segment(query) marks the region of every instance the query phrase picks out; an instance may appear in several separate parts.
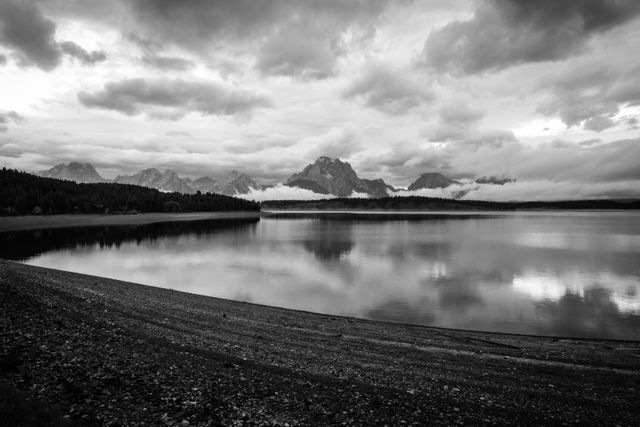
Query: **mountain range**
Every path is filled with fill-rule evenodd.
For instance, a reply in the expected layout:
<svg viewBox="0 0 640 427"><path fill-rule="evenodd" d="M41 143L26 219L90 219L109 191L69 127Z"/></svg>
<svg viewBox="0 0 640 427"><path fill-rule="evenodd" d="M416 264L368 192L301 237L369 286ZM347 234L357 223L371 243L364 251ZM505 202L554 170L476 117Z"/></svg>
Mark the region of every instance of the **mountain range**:
<svg viewBox="0 0 640 427"><path fill-rule="evenodd" d="M155 168L149 168L131 175L118 175L112 182L116 183L136 185L153 188L166 192L178 192L188 194L193 194L199 191L203 193L214 193L233 196L248 193L252 190L259 190L263 188L254 182L248 175L234 171L220 180L216 180L207 176L193 180L189 178L181 178L172 170L161 171ZM61 179L84 183L105 182L110 182L98 174L94 167L88 163L80 163L72 162L68 164L59 164L48 170L39 172L38 175L45 177Z"/></svg>
<svg viewBox="0 0 640 427"><path fill-rule="evenodd" d="M307 166L301 171L290 176L282 185L305 189L321 194L332 195L339 197L349 197L355 195L361 195L377 198L390 196L398 190L381 179L364 179L359 177L349 163L336 158L322 156ZM119 175L112 181L116 183L137 185L154 188L167 192L177 192L191 194L198 192L207 193L215 193L232 196L246 194L269 187L258 185L249 175L235 171L219 180L206 176L195 179L182 178L171 170L160 171L154 168L149 168L131 175ZM48 170L39 172L39 176L82 182L107 182L90 163L73 163L57 165ZM440 173L431 172L420 175L408 188L409 191L441 188L460 183ZM514 180L492 176L478 178L475 182L479 184L490 184L503 185Z"/></svg>

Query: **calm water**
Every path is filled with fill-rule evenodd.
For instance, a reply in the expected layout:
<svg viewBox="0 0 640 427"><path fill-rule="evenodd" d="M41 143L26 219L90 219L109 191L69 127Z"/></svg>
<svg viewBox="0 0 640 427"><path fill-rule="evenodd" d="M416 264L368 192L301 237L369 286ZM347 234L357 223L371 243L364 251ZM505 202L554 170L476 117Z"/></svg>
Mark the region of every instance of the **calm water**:
<svg viewBox="0 0 640 427"><path fill-rule="evenodd" d="M13 233L2 236L2 256L35 265L92 274L219 297L325 313L456 328L551 335L640 339L640 212L565 212L561 213L516 213L409 216L365 215L323 215L216 222L171 223L132 227L104 227Z"/></svg>

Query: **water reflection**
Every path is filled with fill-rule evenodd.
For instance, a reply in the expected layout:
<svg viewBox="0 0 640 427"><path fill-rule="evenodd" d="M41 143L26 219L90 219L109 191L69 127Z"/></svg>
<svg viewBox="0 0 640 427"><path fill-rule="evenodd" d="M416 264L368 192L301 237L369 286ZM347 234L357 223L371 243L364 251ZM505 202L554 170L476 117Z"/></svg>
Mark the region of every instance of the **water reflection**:
<svg viewBox="0 0 640 427"><path fill-rule="evenodd" d="M585 214L475 215L389 220L317 216L288 219L265 218L257 222L193 224L187 223L77 231L72 233L44 232L13 251L3 242L3 252L29 258L29 263L168 287L208 295L333 314L346 314L375 319L460 328L522 333L640 339L640 214L611 212Z"/></svg>
<svg viewBox="0 0 640 427"><path fill-rule="evenodd" d="M245 219L223 219L160 223L125 226L103 226L60 228L0 233L0 258L19 261L28 259L43 253L65 249L74 249L81 250L96 246L101 249L119 248L123 242L134 242L138 245L153 243L162 238L190 235L199 238L207 238L212 235L224 232L238 234L249 232L255 227L260 218L247 218Z"/></svg>
<svg viewBox="0 0 640 427"><path fill-rule="evenodd" d="M303 247L309 252L314 255L320 260L330 263L340 259L351 251L355 244L352 234L353 225L348 222L325 220L312 221L308 225L306 235L302 242Z"/></svg>

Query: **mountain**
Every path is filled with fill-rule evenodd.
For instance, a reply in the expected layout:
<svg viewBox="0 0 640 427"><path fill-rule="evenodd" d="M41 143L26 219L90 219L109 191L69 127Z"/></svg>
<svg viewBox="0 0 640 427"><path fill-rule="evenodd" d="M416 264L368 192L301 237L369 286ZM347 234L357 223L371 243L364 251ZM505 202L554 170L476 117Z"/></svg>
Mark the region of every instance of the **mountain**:
<svg viewBox="0 0 640 427"><path fill-rule="evenodd" d="M389 191L393 192L397 190L392 186L385 183L383 179L377 179L373 180L365 179L361 179L368 189L367 193L371 196L375 198L389 197Z"/></svg>
<svg viewBox="0 0 640 427"><path fill-rule="evenodd" d="M149 168L132 175L120 175L115 178L113 182L117 183L143 186L153 188L167 192L177 192L189 194L194 193L193 189L188 185L190 180L181 179L173 170L166 170L162 172L154 168Z"/></svg>
<svg viewBox="0 0 640 427"><path fill-rule="evenodd" d="M72 162L68 164L59 164L45 171L38 172L38 175L43 177L60 179L84 183L106 182L107 180L100 176L93 166L89 163L82 163Z"/></svg>
<svg viewBox="0 0 640 427"><path fill-rule="evenodd" d="M374 180L367 180L359 178L349 163L340 161L340 159L323 156L317 159L314 163L307 166L299 173L294 174L286 180L284 184L291 187L297 187L310 190L317 193L324 194L330 194L340 197L348 197L354 192L367 194L373 197L388 197L386 189L392 189L382 179Z"/></svg>
<svg viewBox="0 0 640 427"><path fill-rule="evenodd" d="M248 175L234 170L227 176L214 183L214 192L226 195L246 194L253 190L259 190L263 188L254 182L252 178Z"/></svg>
<svg viewBox="0 0 640 427"><path fill-rule="evenodd" d="M201 191L202 193L215 192L215 187L216 181L210 177L206 176L194 180L189 182L188 186L189 185L193 191L198 192L196 191Z"/></svg>
<svg viewBox="0 0 640 427"><path fill-rule="evenodd" d="M415 181L408 187L409 192L410 191L421 189L430 189L443 188L457 182L452 180L444 175L440 173L424 173Z"/></svg>

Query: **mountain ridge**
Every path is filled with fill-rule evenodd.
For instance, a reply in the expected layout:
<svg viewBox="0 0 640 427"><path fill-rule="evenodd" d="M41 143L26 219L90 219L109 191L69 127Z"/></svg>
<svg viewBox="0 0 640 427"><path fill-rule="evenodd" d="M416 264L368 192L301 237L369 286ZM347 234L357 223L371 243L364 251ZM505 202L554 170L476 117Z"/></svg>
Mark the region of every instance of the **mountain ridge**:
<svg viewBox="0 0 640 427"><path fill-rule="evenodd" d="M263 189L249 175L234 170L220 180L215 180L207 175L193 180L187 177L181 178L175 171L168 169L163 171L156 168L147 168L130 175L118 175L112 180L106 179L99 175L93 166L89 163L82 163L71 162L67 164L58 164L47 170L38 172L39 176L50 178L64 179L81 183L109 182L134 185L157 189L164 192L177 192L185 194L206 193L215 193L230 196L241 194L246 194L253 190Z"/></svg>
<svg viewBox="0 0 640 427"><path fill-rule="evenodd" d="M248 174L233 170L225 176L217 180L209 176L205 176L194 179L180 176L171 169L161 170L151 167L130 175L119 175L111 181L103 178L90 163L72 162L68 164L59 164L45 171L38 172L39 176L70 180L78 182L110 182L143 186L157 189L164 192L177 192L186 194L205 193L214 193L232 196L242 195L272 187L257 184ZM382 178L372 179L360 178L349 162L336 158L321 155L312 163L308 164L299 172L293 174L281 184L290 187L295 187L308 190L318 194L331 195L340 198L358 196L364 196L372 198L382 198L396 195L399 190L386 183ZM450 178L440 172L427 172L422 174L408 186L407 191L414 191L424 189L438 189L461 183ZM508 177L484 176L474 179L473 184L503 185L516 181ZM457 198L462 192L455 192L452 197Z"/></svg>
<svg viewBox="0 0 640 427"><path fill-rule="evenodd" d="M83 183L107 182L108 180L102 177L90 163L71 162L67 164L59 164L47 170L37 172L36 175L48 178L54 178L61 179Z"/></svg>

